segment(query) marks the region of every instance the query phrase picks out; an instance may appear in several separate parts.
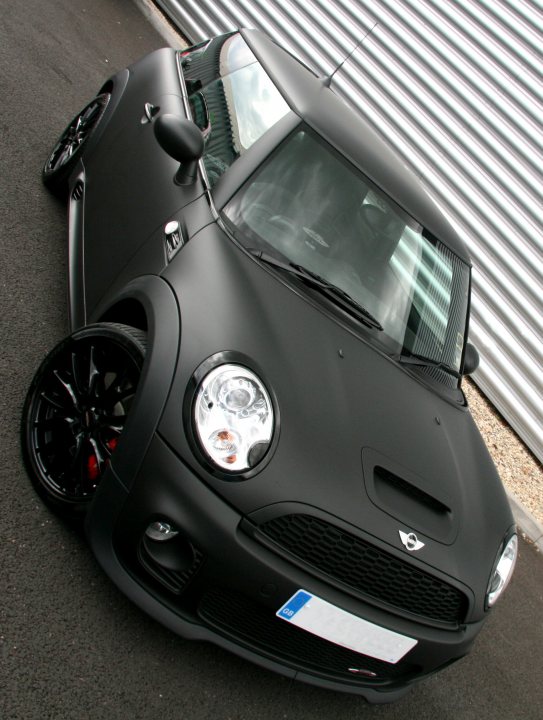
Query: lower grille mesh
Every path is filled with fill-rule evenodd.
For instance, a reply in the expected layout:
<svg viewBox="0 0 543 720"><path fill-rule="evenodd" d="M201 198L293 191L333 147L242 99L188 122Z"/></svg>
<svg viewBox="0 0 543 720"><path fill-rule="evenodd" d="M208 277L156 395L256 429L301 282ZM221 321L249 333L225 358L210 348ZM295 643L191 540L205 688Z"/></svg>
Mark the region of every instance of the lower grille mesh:
<svg viewBox="0 0 543 720"><path fill-rule="evenodd" d="M273 519L260 526L258 530L283 549L300 560L361 593L408 612L436 621L458 624L464 621L468 605L467 597L454 587L362 540L320 519L308 515L292 514Z"/></svg>
<svg viewBox="0 0 543 720"><path fill-rule="evenodd" d="M405 679L420 672L420 667L404 661L392 665L338 646L298 628L276 617L274 612L240 595L225 590L213 590L204 596L198 608L200 619L218 632L264 655L304 672L315 673L352 683L368 684L368 677L374 683ZM350 673L349 668L365 671L367 677Z"/></svg>

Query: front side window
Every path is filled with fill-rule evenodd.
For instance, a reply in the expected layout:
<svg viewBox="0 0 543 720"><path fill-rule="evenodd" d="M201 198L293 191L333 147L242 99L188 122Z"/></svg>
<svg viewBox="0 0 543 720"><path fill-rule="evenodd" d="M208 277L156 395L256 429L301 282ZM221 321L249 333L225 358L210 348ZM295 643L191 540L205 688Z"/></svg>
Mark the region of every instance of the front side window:
<svg viewBox="0 0 543 720"><path fill-rule="evenodd" d="M289 107L256 58L240 35L234 34L217 43L210 44L194 66L184 70L192 118L204 133L205 147L203 159L210 185L214 185L229 166L289 111Z"/></svg>
<svg viewBox="0 0 543 720"><path fill-rule="evenodd" d="M224 209L225 216L239 231L247 247L266 251L285 261L303 266L346 292L377 319L383 327L378 339L396 353L422 356L460 371L465 336L469 286L469 267L442 243L428 235L418 223L404 213L357 170L309 130L301 129L285 141L271 158L238 192ZM458 379L450 376L444 381L449 385L456 385Z"/></svg>

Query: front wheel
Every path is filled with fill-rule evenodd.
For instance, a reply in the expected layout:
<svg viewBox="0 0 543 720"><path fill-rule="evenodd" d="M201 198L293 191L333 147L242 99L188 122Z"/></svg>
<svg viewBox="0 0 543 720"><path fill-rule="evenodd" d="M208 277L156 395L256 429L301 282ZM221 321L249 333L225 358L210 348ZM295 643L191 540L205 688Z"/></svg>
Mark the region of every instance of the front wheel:
<svg viewBox="0 0 543 720"><path fill-rule="evenodd" d="M27 395L22 416L22 444L23 456L34 487L45 503L61 516L71 520L82 519L116 448L135 397L146 350L146 333L129 326L111 323L101 323L78 330L64 340L51 351L39 367Z"/></svg>
<svg viewBox="0 0 543 720"><path fill-rule="evenodd" d="M45 186L59 196L64 195L67 189L67 182L79 159L83 147L102 117L110 98L110 94L104 93L94 98L71 122L66 128L55 145L43 167L42 178Z"/></svg>

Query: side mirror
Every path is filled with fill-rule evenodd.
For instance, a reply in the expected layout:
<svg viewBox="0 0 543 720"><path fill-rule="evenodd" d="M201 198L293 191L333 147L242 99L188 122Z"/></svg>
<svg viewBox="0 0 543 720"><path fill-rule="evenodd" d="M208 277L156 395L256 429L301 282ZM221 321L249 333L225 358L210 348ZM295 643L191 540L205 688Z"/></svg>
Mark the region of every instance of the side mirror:
<svg viewBox="0 0 543 720"><path fill-rule="evenodd" d="M470 375L478 369L480 360L479 354L476 348L471 343L467 343L465 350L464 361L462 375Z"/></svg>
<svg viewBox="0 0 543 720"><path fill-rule="evenodd" d="M159 144L165 152L181 164L175 178L177 184L190 184L196 180L198 163L203 154L204 148L204 138L199 128L191 121L172 114L166 114L158 116L154 123L154 133Z"/></svg>

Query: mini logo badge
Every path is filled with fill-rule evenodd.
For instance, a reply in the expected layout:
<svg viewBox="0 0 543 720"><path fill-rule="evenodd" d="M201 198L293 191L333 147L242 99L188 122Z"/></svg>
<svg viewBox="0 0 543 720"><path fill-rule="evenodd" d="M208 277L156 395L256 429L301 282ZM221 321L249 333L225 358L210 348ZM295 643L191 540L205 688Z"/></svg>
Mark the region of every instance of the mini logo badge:
<svg viewBox="0 0 543 720"><path fill-rule="evenodd" d="M417 536L413 533L405 533L400 530L399 533L402 542L408 551L418 551L426 544L418 540Z"/></svg>

